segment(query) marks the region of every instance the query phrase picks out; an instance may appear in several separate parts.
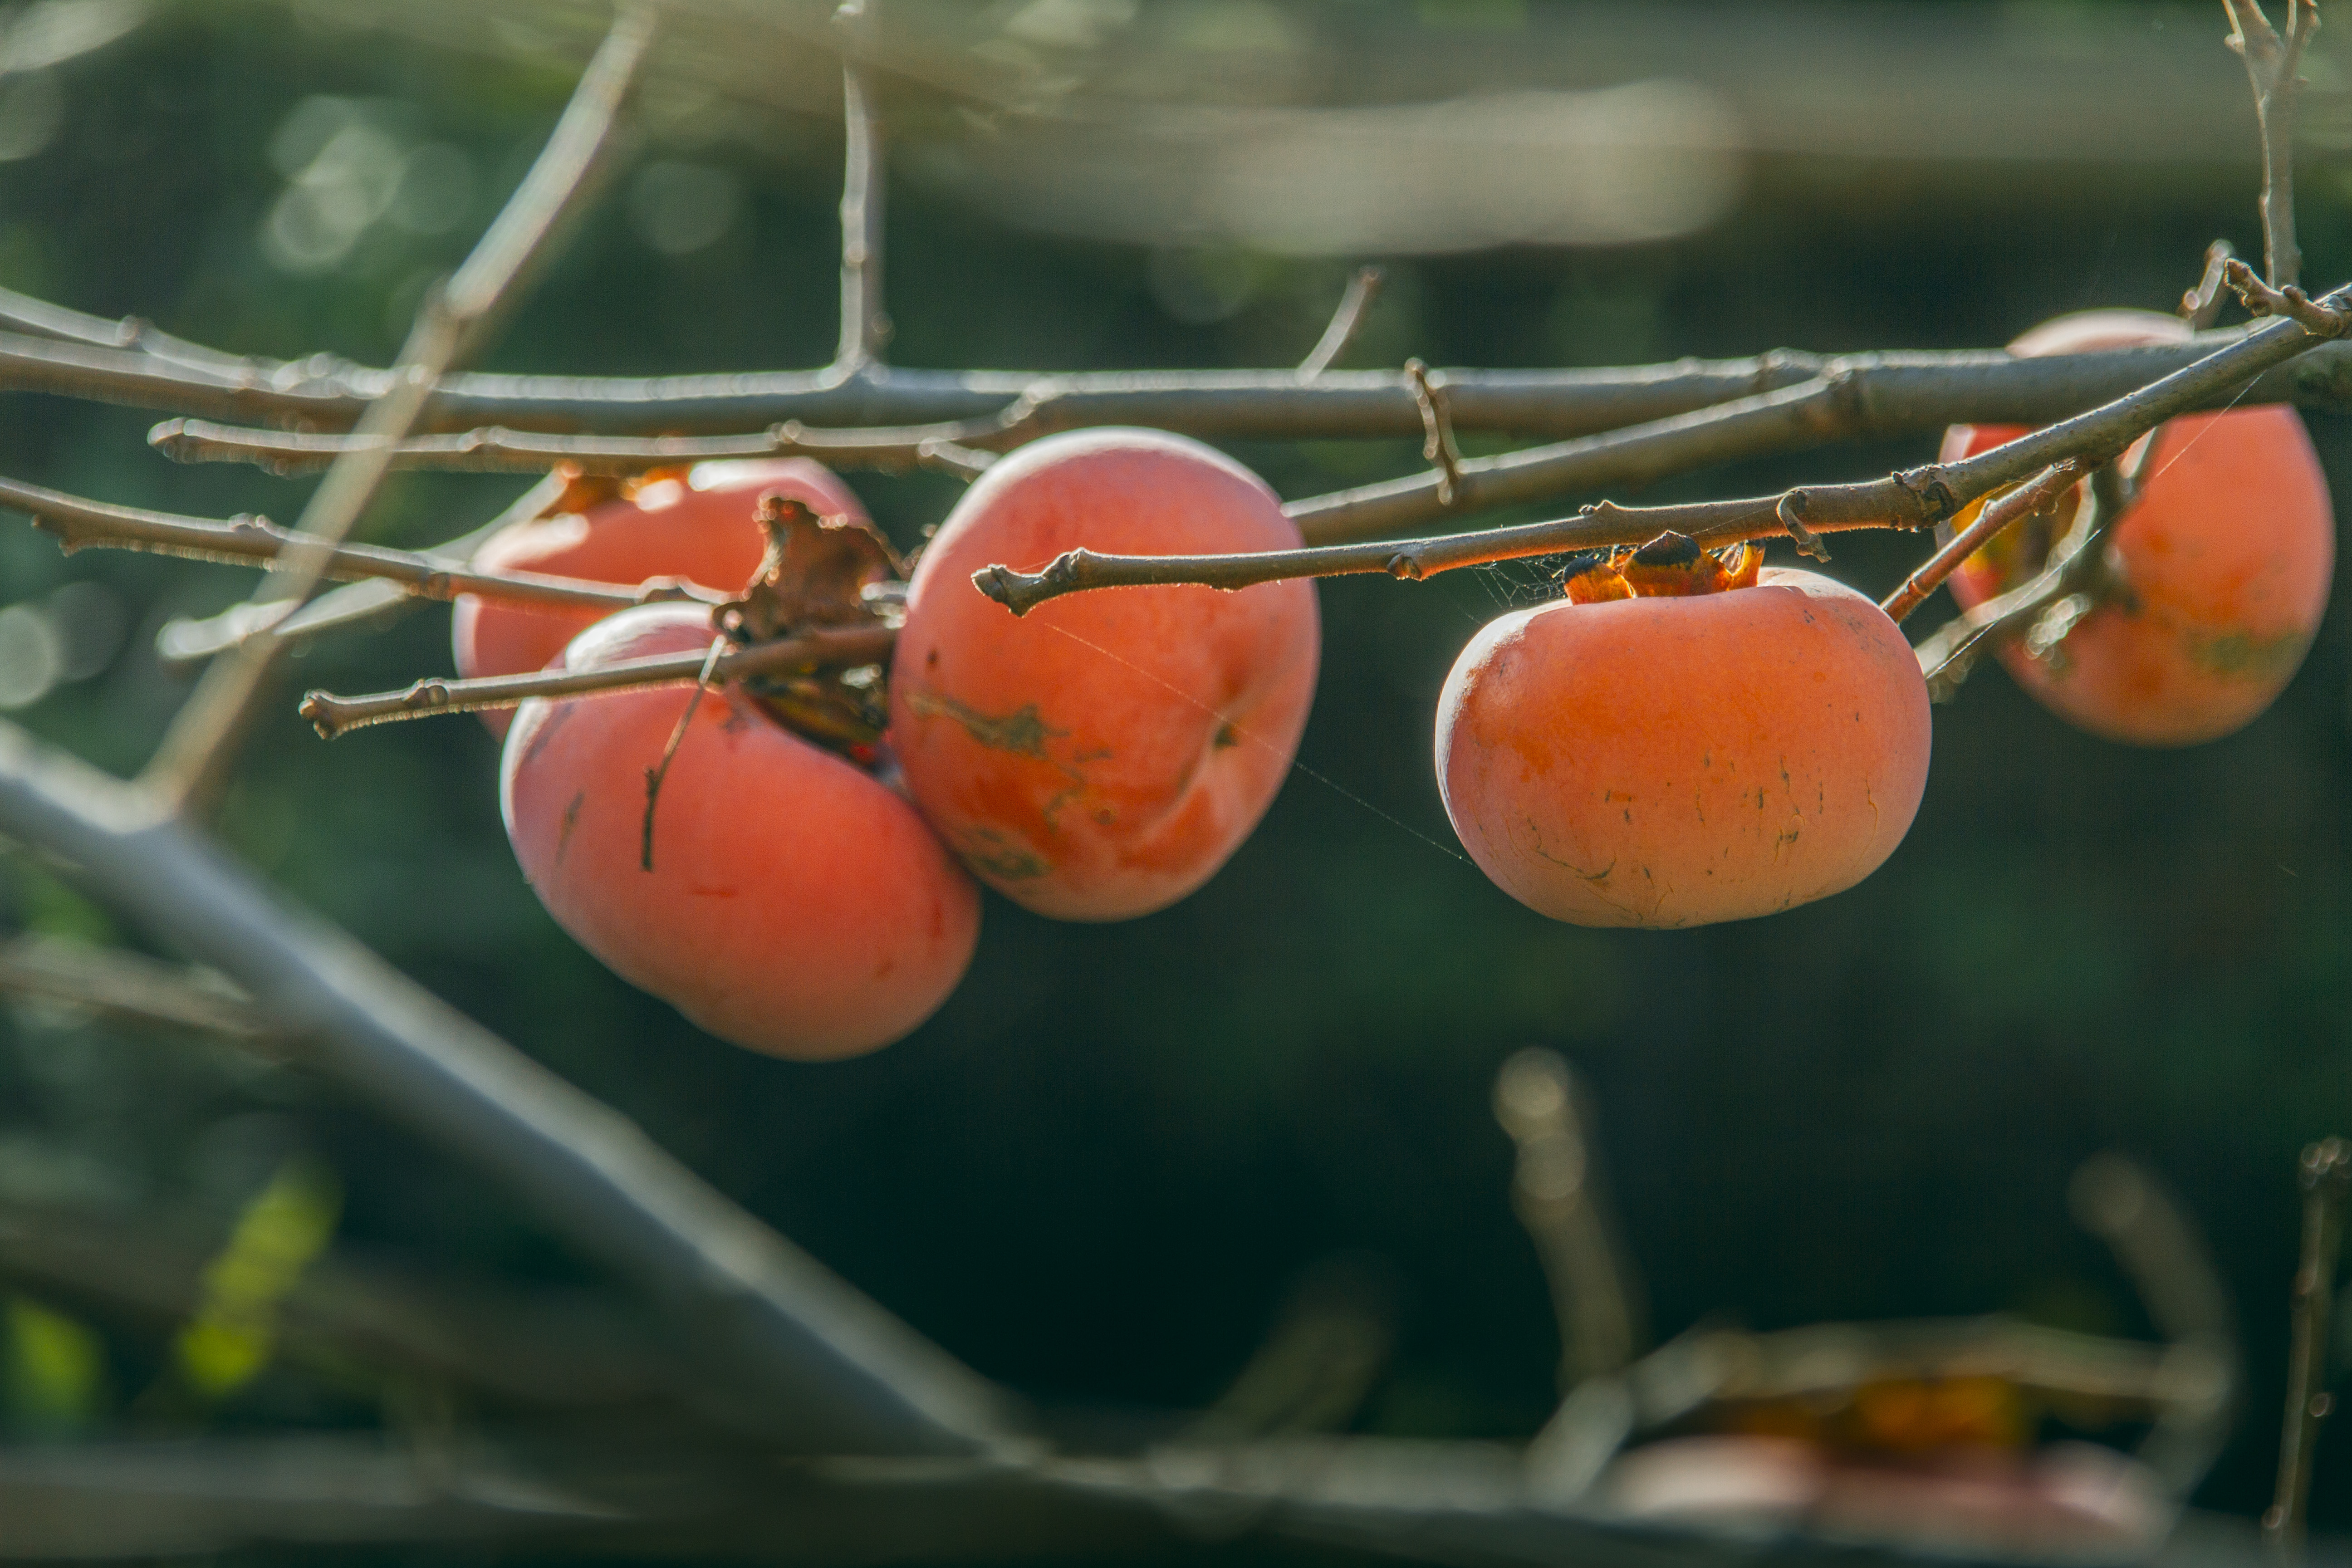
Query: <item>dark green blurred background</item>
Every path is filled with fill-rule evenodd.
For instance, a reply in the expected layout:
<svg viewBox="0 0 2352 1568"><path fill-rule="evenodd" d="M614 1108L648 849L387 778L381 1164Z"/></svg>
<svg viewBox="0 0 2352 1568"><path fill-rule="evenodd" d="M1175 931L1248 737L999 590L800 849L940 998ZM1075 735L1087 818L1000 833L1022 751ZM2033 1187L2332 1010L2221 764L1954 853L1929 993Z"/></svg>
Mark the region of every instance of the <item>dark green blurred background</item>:
<svg viewBox="0 0 2352 1568"><path fill-rule="evenodd" d="M1517 570L1325 584L1326 670L1299 766L1263 828L1205 891L1160 916L1109 928L1052 924L992 899L970 981L921 1033L866 1061L797 1068L719 1045L607 974L557 931L520 883L497 820L492 740L467 719L397 725L325 745L276 701L227 803L226 836L250 860L467 1012L639 1121L667 1148L982 1371L1052 1403L1172 1406L1212 1399L1257 1342L1293 1277L1335 1251L1384 1258L1406 1304L1399 1355L1360 1425L1391 1434L1524 1436L1549 1412L1557 1343L1540 1274L1506 1203L1510 1150L1486 1110L1496 1065L1530 1042L1559 1047L1594 1084L1608 1176L1663 1339L1712 1315L1753 1324L2003 1310L2083 1330L2148 1333L2127 1282L2066 1216L2068 1174L2096 1150L2127 1151L2164 1175L2210 1240L2233 1296L2252 1378L2235 1439L2203 1500L2249 1513L2268 1500L2305 1141L2352 1128L2352 782L2344 594L2284 699L2243 734L2179 753L2129 752L2068 730L1987 667L1937 719L1936 764L1917 826L1885 869L1849 894L1768 921L1668 934L1586 932L1526 912L1455 856L1431 774L1433 695L1469 631L1538 582ZM525 37L502 56L341 25L332 5L167 7L123 41L0 89L1 284L242 352L390 356L424 281L461 257L560 110L577 61ZM2216 234L2259 252L2247 126L2196 167L1759 153L1720 222L1668 243L1388 258L1392 285L1347 364L1574 364L1808 349L1993 345L2051 314L2101 304L2169 308ZM509 1204L363 1110L297 1078L21 1004L0 1014L0 1194L133 1207L216 1237L288 1150L315 1150L344 1183L341 1245L446 1270L565 1278L573 1270ZM709 116L644 152L494 348L493 367L587 372L688 371L821 363L834 344L835 127L779 112L740 137ZM903 364L1097 367L1285 364L1311 345L1353 259L1118 245L1026 232L916 181L892 191L889 294ZM0 528L0 604L31 604L80 584L79 673L14 717L113 770L136 768L187 689L151 652L160 621L241 598L249 574L153 558L75 556L14 521ZM14 394L0 402L0 472L84 494L205 515L297 512L305 487L236 468L176 468L143 447L151 416ZM0 1415L22 1434L374 1419L366 1406L272 1376L206 1415L141 1406L163 1346L112 1335L102 1375L60 1406L16 1358ZM355 692L449 668L444 612L305 656L295 681ZM473 527L521 481L404 477L390 487L367 535L421 545ZM287 206L325 144L356 123L410 179L361 216ZM2352 272L2352 170L2323 145L2304 164L2305 275L2330 286ZM0 861L0 930L135 941L17 855ZM1241 448L1286 497L1417 468L1409 446ZM1928 438L1694 475L1660 494L1727 494L1920 460ZM1396 5L1374 31L1387 40L1473 26L1507 49L1521 7ZM953 502L949 479L852 479L902 542ZM1841 542L1833 572L1875 594L1907 569L1916 542ZM2352 1527L2352 1438L2336 1425L2320 1457L2316 1521ZM2227 85L2219 7L2049 9L2202 31ZM2352 428L2310 418L2337 492L2352 492ZM1958 13L1996 29L2033 6Z"/></svg>

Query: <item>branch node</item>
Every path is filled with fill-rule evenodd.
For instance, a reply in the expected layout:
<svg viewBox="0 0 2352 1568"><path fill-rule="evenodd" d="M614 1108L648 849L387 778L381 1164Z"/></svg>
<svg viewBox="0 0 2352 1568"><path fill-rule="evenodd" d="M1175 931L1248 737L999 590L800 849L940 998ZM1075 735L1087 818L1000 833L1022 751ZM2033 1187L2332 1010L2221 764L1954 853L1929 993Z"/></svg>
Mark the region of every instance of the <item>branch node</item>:
<svg viewBox="0 0 2352 1568"><path fill-rule="evenodd" d="M1830 551L1819 535L1806 526L1801 515L1804 500L1803 490L1790 490L1780 497L1776 507L1776 517L1793 542L1798 553L1825 563L1831 560Z"/></svg>
<svg viewBox="0 0 2352 1568"><path fill-rule="evenodd" d="M2230 258L2221 263L2222 279L2252 315L2281 316L2293 320L2314 336L2326 339L2340 338L2352 330L2352 312L2315 301L2293 283L2274 288L2257 277L2244 262Z"/></svg>
<svg viewBox="0 0 2352 1568"><path fill-rule="evenodd" d="M1416 555L1409 552L1399 552L1389 558L1384 568L1388 574L1396 579L1407 581L1419 581L1423 579L1425 573L1422 563Z"/></svg>
<svg viewBox="0 0 2352 1568"><path fill-rule="evenodd" d="M2224 297L2225 264L2235 258L2234 248L2227 238L2217 238L2206 249L2200 282L2183 295L2179 312L2196 331L2205 331L2215 324Z"/></svg>
<svg viewBox="0 0 2352 1568"><path fill-rule="evenodd" d="M1439 466L1441 473L1438 495L1441 505L1450 508L1460 500L1464 477L1460 454L1453 428L1444 384L1433 379L1424 362L1413 357L1404 365L1424 427L1423 458Z"/></svg>

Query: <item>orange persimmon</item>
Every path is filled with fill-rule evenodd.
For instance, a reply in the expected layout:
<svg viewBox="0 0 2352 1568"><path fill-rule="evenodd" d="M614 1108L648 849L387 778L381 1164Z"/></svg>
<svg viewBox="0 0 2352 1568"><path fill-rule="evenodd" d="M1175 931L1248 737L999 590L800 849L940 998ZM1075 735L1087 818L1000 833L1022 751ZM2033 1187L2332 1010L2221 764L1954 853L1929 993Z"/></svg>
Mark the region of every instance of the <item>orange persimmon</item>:
<svg viewBox="0 0 2352 1568"><path fill-rule="evenodd" d="M2273 405L2179 416L2162 426L2142 467L2142 493L2107 541L2125 592L2088 610L2054 645L2036 655L2022 639L2000 647L2000 658L2013 679L2046 707L2085 731L2112 740L2150 746L2185 745L2220 738L2245 726L2270 705L2300 665L2326 607L2331 583L2335 529L2328 489L2304 425L2293 408ZM2021 356L2068 353L2184 340L2189 329L2175 317L2113 309L2055 318L2010 345ZM1948 581L1956 601L1968 609L2030 580L2044 564L2055 531L2016 531L1973 554ZM1961 425L1946 431L1941 458L1948 462L2016 437L2024 426Z"/></svg>
<svg viewBox="0 0 2352 1568"><path fill-rule="evenodd" d="M1733 563L1717 563L1678 534L1570 577L1569 597L1501 616L1465 647L1442 690L1436 726L1436 768L1446 811L1470 856L1502 889L1546 916L1585 925L1670 928L1768 914L1845 889L1879 867L1904 837L1921 800L1931 743L1927 696L1913 653L1887 616L1853 589L1805 571L1762 569L1746 546Z"/></svg>
<svg viewBox="0 0 2352 1568"><path fill-rule="evenodd" d="M662 689L523 703L506 741L501 773L501 813L526 879L556 921L618 975L665 999L711 1034L775 1056L813 1060L854 1056L889 1043L921 1024L957 985L975 949L979 891L903 797L850 763L798 738L738 689L704 693ZM627 609L583 631L561 656L567 669L710 646L708 611L674 603ZM696 708L649 812L648 779L689 704Z"/></svg>
<svg viewBox="0 0 2352 1568"><path fill-rule="evenodd" d="M890 674L890 740L921 811L978 876L1024 907L1061 919L1109 921L1147 913L1180 900L1210 878L1254 828L1286 775L1314 693L1320 630L1313 584L1297 579L1227 593L1199 586L1155 586L1072 595L1015 617L972 585L974 571L996 563L1031 570L1079 545L1108 552L1186 554L1296 548L1300 537L1270 489L1241 465L1197 441L1156 431L1105 428L1047 437L998 461L965 495L919 560Z"/></svg>

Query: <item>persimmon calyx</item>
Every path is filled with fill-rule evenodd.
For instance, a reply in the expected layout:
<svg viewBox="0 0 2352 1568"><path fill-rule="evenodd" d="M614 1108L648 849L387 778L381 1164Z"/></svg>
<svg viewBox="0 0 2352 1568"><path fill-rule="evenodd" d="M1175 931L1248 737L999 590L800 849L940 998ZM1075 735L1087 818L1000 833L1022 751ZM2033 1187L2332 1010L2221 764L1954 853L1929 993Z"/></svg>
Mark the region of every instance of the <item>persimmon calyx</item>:
<svg viewBox="0 0 2352 1568"><path fill-rule="evenodd" d="M1637 548L1586 552L1570 558L1559 574L1567 599L1580 604L1628 598L1697 596L1756 585L1764 553L1759 546L1747 541L1710 553L1686 535L1670 530Z"/></svg>
<svg viewBox="0 0 2352 1568"><path fill-rule="evenodd" d="M879 531L861 518L819 516L799 499L772 492L761 498L756 518L767 539L763 561L740 596L713 612L716 629L738 645L770 641L818 628L896 624L902 616L902 597L893 591L904 581L903 563ZM803 737L869 768L876 763L888 710L885 670L878 665L844 670L749 679L743 688L771 716Z"/></svg>

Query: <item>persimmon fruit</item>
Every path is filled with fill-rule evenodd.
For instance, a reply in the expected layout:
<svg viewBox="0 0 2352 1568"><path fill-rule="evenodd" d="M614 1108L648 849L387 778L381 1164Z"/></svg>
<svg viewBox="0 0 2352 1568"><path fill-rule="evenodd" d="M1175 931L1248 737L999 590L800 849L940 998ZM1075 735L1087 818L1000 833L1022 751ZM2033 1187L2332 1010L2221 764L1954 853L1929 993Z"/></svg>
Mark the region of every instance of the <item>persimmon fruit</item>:
<svg viewBox="0 0 2352 1568"><path fill-rule="evenodd" d="M2179 746L2214 740L2241 729L2269 707L2301 664L2326 605L2333 567L2334 523L2328 488L2301 417L2289 406L2264 406L2179 416L2160 428L2144 461L2141 493L2107 540L2124 592L2087 611L2055 644L2037 653L2021 638L1998 651L2011 678L2044 706L2084 730L2112 740L2148 746ZM2059 354L2179 341L2190 334L2184 321L2150 312L2110 309L2062 317L2035 328L2010 346L2019 355ZM2056 532L2014 531L1969 558L1948 581L1956 601L1969 609L2037 575ZM1948 462L2018 437L2023 426L1957 426L1946 431L1941 458Z"/></svg>
<svg viewBox="0 0 2352 1568"><path fill-rule="evenodd" d="M1585 566L1568 579L1568 597L1507 614L1486 626L1461 654L1441 693L1435 746L1438 780L1447 813L1470 857L1504 890L1546 916L1583 925L1672 928L1769 914L1850 888L1882 864L1906 834L1922 797L1930 749L1928 699L1914 654L1892 622L1865 596L1808 571L1762 569L1751 546L1721 562L1677 534Z"/></svg>
<svg viewBox="0 0 2352 1568"><path fill-rule="evenodd" d="M697 695L672 688L523 703L506 739L501 772L501 812L524 875L557 922L617 974L668 1001L708 1032L756 1050L809 1061L854 1056L887 1044L916 1027L943 1002L967 969L979 932L979 890L904 798L856 766L795 736L735 688ZM584 630L561 655L567 669L710 646L708 611L673 603L627 609ZM688 702L698 704L649 811L648 784Z"/></svg>
<svg viewBox="0 0 2352 1568"><path fill-rule="evenodd" d="M1055 918L1102 921L1140 915L1169 905L1207 881L1258 823L1286 777L1311 703L1320 647L1317 598L1309 583L1292 580L1227 593L1199 586L1155 586L1070 595L1015 617L973 586L973 573L994 563L1034 570L1073 547L1147 555L1255 552L1298 546L1299 535L1268 487L1239 464L1199 442L1156 431L1107 428L1047 437L998 461L967 492L919 559L892 666L890 738L915 802L968 867L1019 904Z"/></svg>
<svg viewBox="0 0 2352 1568"><path fill-rule="evenodd" d="M576 510L562 510L503 529L479 548L474 564L489 569L535 572L631 585L671 576L729 595L740 589L761 564L764 538L754 519L760 498L773 491L803 502L821 516L866 517L856 495L828 469L806 458L706 462ZM460 595L454 607L452 636L457 670L466 677L523 673L545 668L577 634L608 612L593 608L525 605ZM481 715L496 732L503 732L511 714L495 709Z"/></svg>

